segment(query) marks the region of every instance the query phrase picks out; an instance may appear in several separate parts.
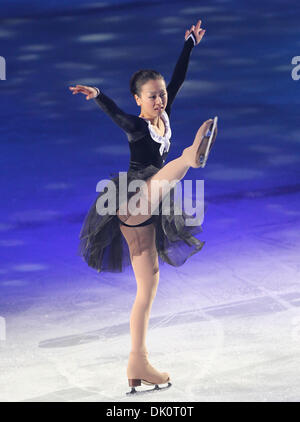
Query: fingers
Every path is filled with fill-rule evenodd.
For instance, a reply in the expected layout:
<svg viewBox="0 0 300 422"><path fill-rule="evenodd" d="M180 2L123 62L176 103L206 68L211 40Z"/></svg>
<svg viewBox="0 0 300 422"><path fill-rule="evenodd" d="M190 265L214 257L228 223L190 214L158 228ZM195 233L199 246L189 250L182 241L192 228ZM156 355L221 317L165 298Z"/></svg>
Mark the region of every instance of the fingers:
<svg viewBox="0 0 300 422"><path fill-rule="evenodd" d="M68 87L72 90L83 90L88 91L89 89L89 87L80 85L76 85L76 87Z"/></svg>
<svg viewBox="0 0 300 422"><path fill-rule="evenodd" d="M84 94L89 96L91 93L90 89L89 88L89 87L84 86L80 85L76 85L76 87L69 87L69 89L73 92L71 93L76 94L80 92Z"/></svg>
<svg viewBox="0 0 300 422"><path fill-rule="evenodd" d="M86 100L91 100L89 99L95 98L95 89L87 86L77 85L75 86L77 87L69 87L73 94L82 93L85 95L86 95Z"/></svg>
<svg viewBox="0 0 300 422"><path fill-rule="evenodd" d="M194 31L194 32L198 37L202 37L198 40L201 40L204 35L206 31L205 29L201 28L201 25L202 21L200 20L199 19L196 25L197 26L193 25L192 25L189 31L189 33L193 31Z"/></svg>
<svg viewBox="0 0 300 422"><path fill-rule="evenodd" d="M190 30L186 30L185 36L189 35L192 31L196 31L194 32L198 33L201 31L204 31L205 33L205 30L201 28L201 24L203 22L200 20L199 19L196 25L197 26L193 25L191 26Z"/></svg>
<svg viewBox="0 0 300 422"><path fill-rule="evenodd" d="M201 26L201 22L203 21L199 20L198 21L196 25L197 26L193 25L192 26L190 30L191 31L192 31L196 29L197 31L198 32Z"/></svg>
<svg viewBox="0 0 300 422"><path fill-rule="evenodd" d="M76 87L69 87L69 88L72 92L72 94L77 94L79 92Z"/></svg>
<svg viewBox="0 0 300 422"><path fill-rule="evenodd" d="M200 29L200 30L197 31L195 25L192 25L190 29L191 30L186 30L185 34L185 38L187 38L190 33L194 31L194 33L198 35L198 32L200 31L201 38L204 35L205 31L204 29Z"/></svg>
<svg viewBox="0 0 300 422"><path fill-rule="evenodd" d="M69 87L70 90L73 91L74 94L76 90L77 92L81 90L81 88L80 90L77 86L75 87Z"/></svg>

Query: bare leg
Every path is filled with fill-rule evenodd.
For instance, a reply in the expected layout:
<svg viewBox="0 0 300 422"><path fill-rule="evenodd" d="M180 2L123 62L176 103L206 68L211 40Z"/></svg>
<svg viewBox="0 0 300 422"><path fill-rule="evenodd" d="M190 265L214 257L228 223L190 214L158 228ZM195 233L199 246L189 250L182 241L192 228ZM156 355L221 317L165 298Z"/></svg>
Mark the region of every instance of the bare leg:
<svg viewBox="0 0 300 422"><path fill-rule="evenodd" d="M131 350L127 370L128 379L144 379L150 382L157 383L162 383L166 382L169 376L167 373L162 373L153 368L148 361L147 355L146 338L150 313L153 301L155 297L159 281L159 275L158 256L155 244L155 227L153 223L148 225L140 227L127 227L120 224L120 229L127 242L129 248L131 260L137 284L137 294L132 309L130 321L131 341Z"/></svg>
<svg viewBox="0 0 300 422"><path fill-rule="evenodd" d="M158 255L155 246L155 235L154 224L141 227L134 227L130 228L122 225L120 228L129 246L131 261L137 284L137 292L135 301L132 309L130 322L132 350L134 352L143 352L147 351L145 341L151 307L156 294L159 278Z"/></svg>

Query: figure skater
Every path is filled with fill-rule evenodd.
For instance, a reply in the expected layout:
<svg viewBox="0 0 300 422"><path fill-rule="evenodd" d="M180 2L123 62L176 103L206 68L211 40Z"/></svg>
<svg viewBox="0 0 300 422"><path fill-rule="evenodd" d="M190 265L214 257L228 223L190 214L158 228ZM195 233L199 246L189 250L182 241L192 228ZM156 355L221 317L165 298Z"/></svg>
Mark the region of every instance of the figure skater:
<svg viewBox="0 0 300 422"><path fill-rule="evenodd" d="M135 387L142 384L153 385L159 390L158 384L170 383L170 375L166 372L160 372L149 363L146 342L146 336L152 303L156 295L159 279L159 263L158 258L172 266L180 266L191 256L202 249L205 242L198 239L194 236L202 231L201 225L195 226L185 225L185 219L190 217L183 210L181 215L174 214L174 201L171 197L169 216L161 213L162 194L158 195L159 214L131 214L127 208L126 213L120 213L119 194L119 175L110 178L116 185L116 213L101 215L97 212L97 200L106 193L100 192L85 218L80 233L79 253L89 266L99 271L121 272L125 265L127 251L133 269L137 285L137 291L130 318L131 348L127 369L128 383L132 388L131 392L136 392ZM154 194L152 181L166 180L170 182L169 194L175 189L171 182L182 180L190 167L196 168L200 167L199 157L208 152L215 141L217 130L209 147L206 134L212 123L212 119L206 120L197 131L193 144L186 148L178 158L164 164L170 147L171 130L169 120L173 101L184 81L192 48L202 41L205 31L201 26L201 19L194 25L185 32L185 41L168 86L160 73L151 69L143 69L134 73L130 80L130 91L140 109L139 116L128 114L119 108L114 101L98 88L80 85L69 87L73 94L81 93L85 95L87 100L94 98L99 107L124 131L129 141L130 161L127 173L127 185L134 180L144 181L149 193L150 203ZM133 196L134 192L127 192L127 201Z"/></svg>

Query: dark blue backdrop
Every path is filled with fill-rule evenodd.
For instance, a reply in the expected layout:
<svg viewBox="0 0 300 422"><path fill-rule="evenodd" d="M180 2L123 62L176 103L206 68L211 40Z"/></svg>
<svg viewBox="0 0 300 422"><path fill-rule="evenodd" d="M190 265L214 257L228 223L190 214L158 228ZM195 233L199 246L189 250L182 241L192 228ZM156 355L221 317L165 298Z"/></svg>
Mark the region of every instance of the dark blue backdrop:
<svg viewBox="0 0 300 422"><path fill-rule="evenodd" d="M219 135L207 166L200 174L205 181L205 199L209 207L205 222L205 240L228 244L232 236L270 224L275 228L287 223L298 221L300 160L299 95L300 82L292 79L292 57L300 55L299 20L299 6L296 2L264 1L239 2L235 1L212 1L201 6L197 1L133 2L111 1L107 3L75 1L1 1L0 54L6 61L7 80L0 81L0 110L1 210L0 219L2 274L3 280L14 280L26 290L36 282L36 288L68 281L66 271L99 277L76 256L78 235L84 215L94 199L97 182L112 172L127 169L129 157L127 138L92 101L86 101L84 96L72 96L68 87L75 84L95 85L101 88L125 110L138 115L139 110L129 93L129 80L132 73L142 67L156 68L169 80L183 43L185 30L200 19L206 31L205 37L192 53L186 80L174 103L171 123L173 134L169 160L176 157L192 140L201 122L215 115L219 115ZM275 198L291 211L279 214L277 206L269 207L269 201ZM233 217L230 224L216 224L225 213ZM198 172L191 168L189 178L200 177ZM29 269L21 272L15 267L18 263ZM249 201L246 207L238 208L245 200ZM14 290L14 282L7 284ZM221 213L214 207L221 206ZM202 259L204 251L196 259ZM30 277L30 285L24 282Z"/></svg>

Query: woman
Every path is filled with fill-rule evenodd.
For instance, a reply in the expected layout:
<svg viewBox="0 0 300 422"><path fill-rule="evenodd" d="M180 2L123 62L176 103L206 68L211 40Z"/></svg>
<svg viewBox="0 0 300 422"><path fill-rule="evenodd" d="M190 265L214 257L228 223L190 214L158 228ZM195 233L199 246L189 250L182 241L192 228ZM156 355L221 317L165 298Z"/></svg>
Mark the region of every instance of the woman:
<svg viewBox="0 0 300 422"><path fill-rule="evenodd" d="M137 104L141 108L139 116L128 114L119 108L110 98L97 88L79 85L70 88L74 94L83 93L89 101L93 97L98 105L125 133L128 139L131 155L130 164L127 173L127 187L132 180L140 180L146 182L140 190L143 203L148 205L147 213L134 215L128 209L120 211L122 204L118 202L120 187L118 174L111 179L116 185L116 204L114 215L99 215L97 204L105 193L101 191L86 217L80 233L80 243L79 252L90 266L100 271L122 271L127 264L128 253L137 283L137 293L130 317L131 349L127 370L127 375L130 386L162 384L170 381L169 373L160 372L150 365L146 345L146 334L151 307L157 290L159 278L159 257L170 265L177 266L181 265L191 256L202 249L205 242L197 239L194 235L202 231L201 226L185 226L185 220L188 216L182 211L182 215L174 215L174 202L172 197L169 216L161 213L162 195L155 196L153 181L168 180L172 186L165 193L173 193L172 182L181 180L190 167L200 167L199 157L206 152L204 136L211 125L212 119L205 121L198 130L192 145L184 149L181 156L164 165L170 146L171 130L169 120L172 104L185 78L190 55L192 48L200 42L205 32L199 19L197 24L186 31L184 45L167 88L162 74L153 70L140 70L134 73L130 81L130 90ZM158 206L160 212L156 215L149 210L150 203L153 209ZM126 191L126 201L132 197L135 193Z"/></svg>

